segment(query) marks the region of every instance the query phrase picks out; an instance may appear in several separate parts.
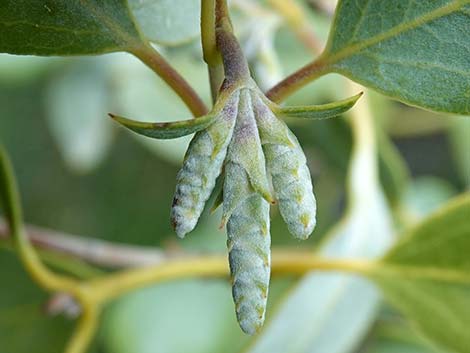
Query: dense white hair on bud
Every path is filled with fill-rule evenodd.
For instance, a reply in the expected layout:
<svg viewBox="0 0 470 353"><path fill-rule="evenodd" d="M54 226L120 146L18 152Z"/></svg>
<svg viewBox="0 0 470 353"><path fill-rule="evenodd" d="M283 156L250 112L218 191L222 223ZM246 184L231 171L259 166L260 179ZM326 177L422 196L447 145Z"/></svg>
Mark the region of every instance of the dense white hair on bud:
<svg viewBox="0 0 470 353"><path fill-rule="evenodd" d="M237 120L227 156L225 168L224 195L223 207L228 239L227 241L232 282L232 291L236 309L237 318L244 333L255 334L263 324L265 315L270 274L270 262L269 205L262 193L270 194L264 158L252 107L250 90L244 89L240 94L240 100Z"/></svg>
<svg viewBox="0 0 470 353"><path fill-rule="evenodd" d="M217 178L221 172L223 164L232 135L237 115L239 99L239 92L234 92L227 101L220 113L220 117L211 125L206 129L196 133L191 142L186 153L183 165L176 178L176 188L171 211L171 222L178 236L183 237L189 232L193 230L215 185Z"/></svg>
<svg viewBox="0 0 470 353"><path fill-rule="evenodd" d="M251 188L246 172L237 164L229 163L227 167L227 175L226 190L230 192L232 183L235 187L244 197L238 206L232 212L227 223L227 243L229 254L229 260L232 283L232 292L238 321L243 331L248 334L255 334L263 324L265 316L270 275L270 245L269 222L269 203Z"/></svg>
<svg viewBox="0 0 470 353"><path fill-rule="evenodd" d="M253 106L269 173L271 177L273 187L279 206L280 213L287 224L290 233L297 238L306 239L313 231L316 224L316 201L314 196L310 173L307 165L305 156L297 139L284 122L276 117L259 95L253 95Z"/></svg>

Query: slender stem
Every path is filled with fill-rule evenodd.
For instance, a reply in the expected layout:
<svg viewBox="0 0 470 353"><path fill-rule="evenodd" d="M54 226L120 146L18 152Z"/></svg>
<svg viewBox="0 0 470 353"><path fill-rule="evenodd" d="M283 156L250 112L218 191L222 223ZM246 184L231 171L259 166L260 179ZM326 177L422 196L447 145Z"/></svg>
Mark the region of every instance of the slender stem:
<svg viewBox="0 0 470 353"><path fill-rule="evenodd" d="M211 66L215 66L221 64L221 57L216 45L215 20L215 0L201 0L201 39L203 51L203 56L206 63Z"/></svg>
<svg viewBox="0 0 470 353"><path fill-rule="evenodd" d="M100 308L94 305L85 305L84 310L79 320L78 325L73 334L65 349L65 353L82 353L86 352L95 334L98 324L99 318Z"/></svg>
<svg viewBox="0 0 470 353"><path fill-rule="evenodd" d="M229 275L226 255L213 255L209 256L170 260L164 264L112 274L104 278L95 280L89 283L90 293L93 293L93 300L99 303L106 302L138 288L164 281L193 277L225 277ZM365 273L372 263L358 260L332 260L315 257L310 253L295 251L284 251L282 252L273 252L272 269L273 275L284 275L289 274L300 275L313 270L319 270L340 271Z"/></svg>
<svg viewBox="0 0 470 353"><path fill-rule="evenodd" d="M201 39L204 59L208 66L208 71L213 104L216 101L218 93L224 78L224 73L221 55L217 48L216 40L215 21L215 0L201 0Z"/></svg>
<svg viewBox="0 0 470 353"><path fill-rule="evenodd" d="M267 97L274 102L279 103L304 86L316 79L330 72L330 68L320 55L318 59L303 67L287 77L272 88L266 93Z"/></svg>
<svg viewBox="0 0 470 353"><path fill-rule="evenodd" d="M250 73L247 60L246 59L239 43L233 32L233 28L226 0L216 0L215 16L216 34L216 41L217 47L221 54L223 63L225 79L228 84L244 81L250 79Z"/></svg>
<svg viewBox="0 0 470 353"><path fill-rule="evenodd" d="M184 78L149 44L131 49L131 53L137 57L156 73L174 90L187 106L195 117L207 114L207 107L199 96Z"/></svg>
<svg viewBox="0 0 470 353"><path fill-rule="evenodd" d="M228 31L232 31L232 26L230 18L230 15L227 3L227 0L215 0L215 25L217 30L217 27L222 26L223 22L226 20L228 21L230 26L230 30Z"/></svg>
<svg viewBox="0 0 470 353"><path fill-rule="evenodd" d="M66 277L58 275L52 272L42 263L24 232L22 211L19 194L11 163L7 155L2 146L0 146L0 192L1 200L4 206L14 242L22 262L30 276L42 287L48 290L73 292L77 287L77 282Z"/></svg>

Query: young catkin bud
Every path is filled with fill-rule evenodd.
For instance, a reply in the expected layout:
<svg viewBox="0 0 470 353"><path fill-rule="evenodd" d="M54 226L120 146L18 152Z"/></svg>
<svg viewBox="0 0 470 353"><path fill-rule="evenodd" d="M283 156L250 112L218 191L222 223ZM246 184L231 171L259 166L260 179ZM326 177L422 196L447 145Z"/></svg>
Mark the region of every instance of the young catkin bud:
<svg viewBox="0 0 470 353"><path fill-rule="evenodd" d="M178 236L183 237L189 232L193 230L215 185L216 180L220 173L227 151L228 145L231 139L238 110L239 92L234 92L228 100L220 113L220 117L211 125L206 129L197 133L193 138L188 148L183 165L177 176L177 183L171 211L171 222Z"/></svg>
<svg viewBox="0 0 470 353"><path fill-rule="evenodd" d="M231 193L234 185L236 192L246 196L231 213L227 223L227 243L229 254L229 260L232 283L232 292L238 321L243 331L248 334L255 334L263 324L265 315L270 275L270 245L269 222L269 203L251 188L247 174L242 167L234 163L227 163L226 168L226 179L224 193Z"/></svg>
<svg viewBox="0 0 470 353"><path fill-rule="evenodd" d="M228 240L229 260L232 279L232 291L236 309L237 319L243 331L249 334L254 334L263 324L265 314L270 271L269 203L265 200L270 198L269 185L266 170L264 157L253 111L250 89L241 89L238 114L231 142L229 146L225 167L225 176L223 194L223 223L226 223Z"/></svg>
<svg viewBox="0 0 470 353"><path fill-rule="evenodd" d="M287 224L290 233L300 239L306 239L312 232L316 223L316 201L314 196L310 173L306 163L306 159L297 139L284 122L276 117L261 98L254 96L253 103L268 170L271 176L272 183L279 206L280 213Z"/></svg>

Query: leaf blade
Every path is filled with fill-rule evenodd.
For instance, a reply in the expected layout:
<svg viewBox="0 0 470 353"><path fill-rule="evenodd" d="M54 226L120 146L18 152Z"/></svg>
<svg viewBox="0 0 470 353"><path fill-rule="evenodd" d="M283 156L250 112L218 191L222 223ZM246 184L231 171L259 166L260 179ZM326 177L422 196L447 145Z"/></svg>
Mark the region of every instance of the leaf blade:
<svg viewBox="0 0 470 353"><path fill-rule="evenodd" d="M468 330L470 323L470 281L468 253L470 249L470 223L468 219L470 212L470 195L468 193L452 201L405 235L399 243L394 246L372 270L370 276L384 292L386 298L406 316L420 332L438 345L459 352L467 352L470 345Z"/></svg>
<svg viewBox="0 0 470 353"><path fill-rule="evenodd" d="M49 2L21 0L5 0L0 5L0 30L2 37L0 44L0 52L24 55L80 55L99 54L127 50L143 40L130 12L126 0L104 0L98 4L90 0L73 0Z"/></svg>
<svg viewBox="0 0 470 353"><path fill-rule="evenodd" d="M468 31L468 18L470 14L470 0L423 2L418 3L406 0L395 2L380 0L362 2L357 6L353 0L343 0L338 4L334 28L331 32L327 48L322 58L331 71L339 73L376 90L388 96L406 103L438 111L464 114L470 112L469 98L470 92L469 78L470 74L470 48L466 43L470 43L470 31ZM382 21L381 13L388 13L387 18Z"/></svg>

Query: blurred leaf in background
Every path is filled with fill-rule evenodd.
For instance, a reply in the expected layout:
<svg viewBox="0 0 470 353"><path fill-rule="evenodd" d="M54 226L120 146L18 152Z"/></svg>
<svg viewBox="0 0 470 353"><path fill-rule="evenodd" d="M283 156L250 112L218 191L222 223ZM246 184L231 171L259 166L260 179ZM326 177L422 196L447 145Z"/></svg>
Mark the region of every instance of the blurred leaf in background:
<svg viewBox="0 0 470 353"><path fill-rule="evenodd" d="M370 335L365 341L360 349L355 353L449 353L435 347L422 337L415 333L413 329L409 326L403 318L392 312L389 307L382 311L380 316L370 333Z"/></svg>
<svg viewBox="0 0 470 353"><path fill-rule="evenodd" d="M468 220L470 215L470 194L466 193L452 200L401 237L400 241L393 247L372 271L371 278L382 288L387 299L405 315L421 333L438 345L457 352L467 352L470 346L470 337L467 330L470 325L470 263L468 257L470 246L470 224Z"/></svg>
<svg viewBox="0 0 470 353"><path fill-rule="evenodd" d="M108 314L105 323L105 339L107 351L121 353L152 353L157 351L163 353L193 352L198 353L216 353L220 352L235 353L239 351L246 339L239 329L234 316L229 284L224 281L212 281L192 280L166 284L148 288L127 296L115 303Z"/></svg>
<svg viewBox="0 0 470 353"><path fill-rule="evenodd" d="M46 112L51 133L59 145L59 149L68 165L73 170L80 173L86 173L95 168L106 156L110 148L114 132L112 123L105 118L111 102L108 96L109 86L106 80L106 68L109 64L109 58L103 57L101 58L91 58L75 59L56 73L49 84L46 96Z"/></svg>
<svg viewBox="0 0 470 353"><path fill-rule="evenodd" d="M420 220L436 210L457 194L455 187L447 181L439 178L427 176L421 176L413 180L408 187L404 195L404 201L403 201L407 208L406 210L408 217Z"/></svg>
<svg viewBox="0 0 470 353"><path fill-rule="evenodd" d="M200 33L200 0L129 0L130 8L137 19L146 37L155 42L161 45L176 45L184 43L196 38Z"/></svg>

